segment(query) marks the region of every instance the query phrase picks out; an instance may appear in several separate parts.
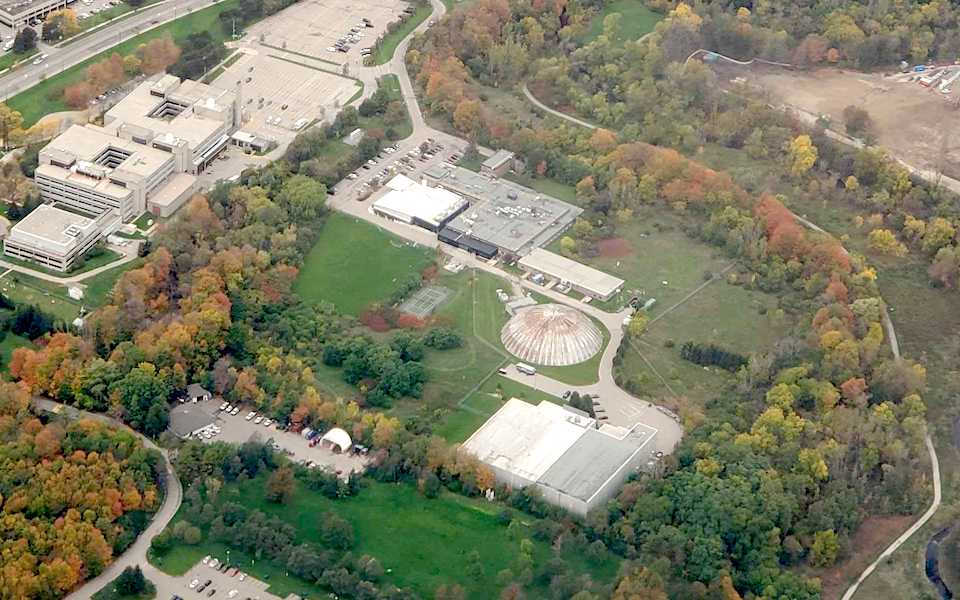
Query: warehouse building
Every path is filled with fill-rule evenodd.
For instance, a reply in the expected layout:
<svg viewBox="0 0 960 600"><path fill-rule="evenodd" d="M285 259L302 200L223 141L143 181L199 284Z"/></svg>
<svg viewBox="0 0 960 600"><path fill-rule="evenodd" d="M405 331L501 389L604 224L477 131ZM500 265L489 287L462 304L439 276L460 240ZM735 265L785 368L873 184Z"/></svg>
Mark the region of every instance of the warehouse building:
<svg viewBox="0 0 960 600"><path fill-rule="evenodd" d="M49 205L41 205L12 227L4 243L4 254L17 259L33 261L44 267L65 273L101 239L118 228L122 222L113 212L102 213L99 217L87 217Z"/></svg>
<svg viewBox="0 0 960 600"><path fill-rule="evenodd" d="M21 29L32 20L43 20L49 13L66 8L76 0L7 0L0 3L0 23L17 30Z"/></svg>
<svg viewBox="0 0 960 600"><path fill-rule="evenodd" d="M650 463L656 429L642 424L629 429L601 423L583 413L544 400L536 406L515 398L508 401L463 444L462 450L476 457L491 468L499 482L513 488L532 487L538 490L544 500L581 516L601 506L616 495L628 477Z"/></svg>
<svg viewBox="0 0 960 600"><path fill-rule="evenodd" d="M471 206L449 221L440 238L442 241L455 240L454 244L481 255L482 243L496 248L497 252L521 256L534 249L548 244L570 226L582 212L580 208L509 181L493 178L453 165L442 164L430 168L425 173L434 184L468 199Z"/></svg>
<svg viewBox="0 0 960 600"><path fill-rule="evenodd" d="M536 248L519 260L518 265L525 271L532 273L537 273L553 279L562 284L567 283L577 292L598 300L608 300L621 289L625 282L621 279L555 253L541 248Z"/></svg>
<svg viewBox="0 0 960 600"><path fill-rule="evenodd" d="M173 75L165 74L157 78L147 79L104 114L104 127L119 137L174 155L177 172L200 174L230 141L232 132L241 123L241 104L237 93L190 80L183 80Z"/></svg>
<svg viewBox="0 0 960 600"><path fill-rule="evenodd" d="M467 208L468 203L462 196L438 187L431 187L414 181L403 175L398 175L385 184L389 191L371 206L371 212L382 217L418 226L433 232L439 231L451 220Z"/></svg>
<svg viewBox="0 0 960 600"><path fill-rule="evenodd" d="M198 436L215 424L216 420L213 415L196 403L186 403L175 406L169 413L169 430L180 439L187 439Z"/></svg>

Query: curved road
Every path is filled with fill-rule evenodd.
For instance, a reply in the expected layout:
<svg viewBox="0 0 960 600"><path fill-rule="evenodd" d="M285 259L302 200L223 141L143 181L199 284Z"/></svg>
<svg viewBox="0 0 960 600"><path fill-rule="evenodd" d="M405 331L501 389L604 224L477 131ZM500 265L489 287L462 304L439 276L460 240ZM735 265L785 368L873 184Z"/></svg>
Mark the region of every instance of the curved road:
<svg viewBox="0 0 960 600"><path fill-rule="evenodd" d="M930 459L934 488L934 498L929 508L902 534L887 547L860 575L856 581L846 590L841 600L851 600L858 590L860 585L873 573L880 563L891 555L904 544L907 540L927 523L940 507L942 499L941 477L938 457L929 433L924 440ZM534 97L524 83L523 89L524 95L537 107L551 114L568 121L594 130L596 126L548 107ZM892 355L897 360L901 359L899 341L892 321L886 308L881 316L883 326L886 332ZM830 235L826 230L804 217L794 214L795 218L802 224L813 231Z"/></svg>
<svg viewBox="0 0 960 600"><path fill-rule="evenodd" d="M86 582L67 596L67 600L81 600L88 599L119 575L126 567L140 565L146 577L155 583L168 576L162 574L150 565L147 560L147 552L153 537L164 529L178 510L182 500L182 486L169 460L166 450L159 448L147 437L131 429L121 422L103 414L92 413L64 405L45 398L35 397L32 401L33 406L45 412L51 412L55 410L71 419L88 418L125 429L136 435L146 447L159 451L163 457L165 470L164 482L166 486L163 504L155 514L147 528L123 554L115 558L100 575ZM158 584L158 598L160 590L165 589Z"/></svg>

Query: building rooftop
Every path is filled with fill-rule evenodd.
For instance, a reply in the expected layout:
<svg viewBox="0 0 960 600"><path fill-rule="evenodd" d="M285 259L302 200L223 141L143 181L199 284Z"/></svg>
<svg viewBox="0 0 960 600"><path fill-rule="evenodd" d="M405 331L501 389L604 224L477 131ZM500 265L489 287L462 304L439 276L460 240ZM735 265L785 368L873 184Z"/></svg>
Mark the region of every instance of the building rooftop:
<svg viewBox="0 0 960 600"><path fill-rule="evenodd" d="M444 189L420 184L403 175L397 175L385 185L390 190L374 203L373 207L394 217L408 222L412 219L417 219L436 227L465 207L468 203L462 196Z"/></svg>
<svg viewBox="0 0 960 600"><path fill-rule="evenodd" d="M474 200L471 206L448 224L451 228L496 246L502 250L516 254L524 254L534 248L547 244L575 221L582 212L580 208L514 183L501 179L488 177L463 168L447 164L432 166L424 173L437 184Z"/></svg>
<svg viewBox="0 0 960 600"><path fill-rule="evenodd" d="M501 340L506 350L523 361L538 365L563 366L581 363L595 355L603 345L603 337L599 330L588 317L581 312L565 305L549 303L519 309L501 330Z"/></svg>
<svg viewBox="0 0 960 600"><path fill-rule="evenodd" d="M97 217L87 217L50 205L43 204L39 206L12 228L9 235L10 240L53 249L59 252L66 253L80 241L88 238L102 223L102 219ZM107 218L116 218L108 214Z"/></svg>
<svg viewBox="0 0 960 600"><path fill-rule="evenodd" d="M119 174L128 173L142 177L149 177L171 160L171 154L118 137L112 131L89 124L87 125L73 125L50 142L40 153L59 163L61 168L96 179L103 180L107 174ZM115 160L105 161L104 157L108 149L116 150L118 164ZM117 185L120 190L125 189Z"/></svg>
<svg viewBox="0 0 960 600"><path fill-rule="evenodd" d="M172 409L169 416L169 427L172 432L179 437L184 438L197 431L214 423L215 419L212 415L195 403L182 403Z"/></svg>
<svg viewBox="0 0 960 600"><path fill-rule="evenodd" d="M557 279L568 282L590 291L602 297L607 297L623 286L624 280L542 248L536 248L519 260L519 266L526 269L540 272Z"/></svg>
<svg viewBox="0 0 960 600"><path fill-rule="evenodd" d="M220 89L200 82L189 80L180 81L176 76L166 74L157 79L144 81L104 114L105 127L118 131L123 130L136 134L137 129L147 130L164 142L172 146L184 141L192 148L199 146L223 128L224 122L233 119L230 115L237 97L234 92Z"/></svg>
<svg viewBox="0 0 960 600"><path fill-rule="evenodd" d="M176 202L189 190L196 184L197 179L195 176L185 173L176 173L171 177L169 181L150 197L150 204L158 206L165 207Z"/></svg>
<svg viewBox="0 0 960 600"><path fill-rule="evenodd" d="M14 16L26 13L47 3L47 0L0 0L0 9L10 15Z"/></svg>
<svg viewBox="0 0 960 600"><path fill-rule="evenodd" d="M658 432L655 428L639 424L630 429L602 424L578 411L574 411L545 400L535 406L514 397L506 403L463 444L463 449L489 465L580 499L588 501L640 453Z"/></svg>
<svg viewBox="0 0 960 600"><path fill-rule="evenodd" d="M502 149L497 151L491 156L482 162L482 167L493 170L497 169L505 163L514 159L515 154L513 152Z"/></svg>

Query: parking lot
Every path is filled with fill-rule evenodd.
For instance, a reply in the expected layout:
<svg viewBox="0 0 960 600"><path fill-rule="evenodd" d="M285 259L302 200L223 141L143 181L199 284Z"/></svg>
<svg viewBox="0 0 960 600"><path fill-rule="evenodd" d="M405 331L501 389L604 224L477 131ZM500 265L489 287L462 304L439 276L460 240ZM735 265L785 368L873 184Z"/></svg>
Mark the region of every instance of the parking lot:
<svg viewBox="0 0 960 600"><path fill-rule="evenodd" d="M202 598L211 598L215 600L279 600L278 596L267 592L268 584L232 568L222 571L219 561L230 561L226 555L221 557L212 557L218 559L217 568L210 566L212 562L205 565L200 561L183 575L178 577L170 577L159 586L157 597L166 600L175 594L186 600L198 600ZM189 585L196 580L193 589Z"/></svg>
<svg viewBox="0 0 960 600"><path fill-rule="evenodd" d="M258 424L251 420L245 420L250 408L242 408L234 415L219 411L220 401L210 400L203 404L205 409L215 415L221 432L211 438L203 440L208 442L221 441L241 444L257 436L262 441L273 440L279 450L284 451L294 461L313 462L316 466L334 471L346 478L351 472L359 472L364 469L368 460L366 456L350 453L340 454L319 446L311 447L308 441L298 434L279 430L274 422L269 426L264 426L262 421Z"/></svg>
<svg viewBox="0 0 960 600"><path fill-rule="evenodd" d="M338 63L359 59L362 48L371 46L386 30L387 24L397 20L408 4L402 0L365 0L358 2L351 0L304 0L249 28L248 38L260 40L272 46ZM349 35L351 28L358 28L358 35L363 35L356 43L350 44L347 53L327 49L333 47L337 40ZM357 27L364 18L369 19L371 27Z"/></svg>
<svg viewBox="0 0 960 600"><path fill-rule="evenodd" d="M244 118L243 131L275 140L282 146L313 120L332 116L360 90L358 82L337 74L338 67L307 58L273 50L265 46L243 47L241 57L229 67L212 84L223 89L235 89L239 86L243 104Z"/></svg>

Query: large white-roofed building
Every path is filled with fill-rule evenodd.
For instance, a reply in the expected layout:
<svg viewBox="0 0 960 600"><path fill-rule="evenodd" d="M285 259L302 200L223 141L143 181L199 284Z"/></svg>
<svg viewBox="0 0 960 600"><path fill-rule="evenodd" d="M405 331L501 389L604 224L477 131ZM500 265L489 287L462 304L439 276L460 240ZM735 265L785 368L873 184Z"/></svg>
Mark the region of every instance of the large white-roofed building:
<svg viewBox="0 0 960 600"><path fill-rule="evenodd" d="M518 261L518 265L525 271L538 273L569 284L574 290L599 300L607 300L624 286L624 280L542 248L536 248Z"/></svg>
<svg viewBox="0 0 960 600"><path fill-rule="evenodd" d="M92 248L101 238L115 230L122 223L113 211L104 213L97 217L87 217L49 205L40 205L12 228L4 242L4 254L18 259L34 261L40 265L55 270L65 272L69 270L77 260Z"/></svg>
<svg viewBox="0 0 960 600"><path fill-rule="evenodd" d="M415 225L436 232L468 207L468 201L461 196L444 188L432 187L418 183L403 175L397 175L386 184L388 191L372 205L371 211L379 216Z"/></svg>
<svg viewBox="0 0 960 600"><path fill-rule="evenodd" d="M629 476L650 463L656 429L639 423L630 429L599 423L585 414L545 401L536 406L515 398L508 401L463 444L462 450L476 457L492 469L498 481L512 488L533 487L539 491L544 500L581 516L602 505L616 494Z"/></svg>

